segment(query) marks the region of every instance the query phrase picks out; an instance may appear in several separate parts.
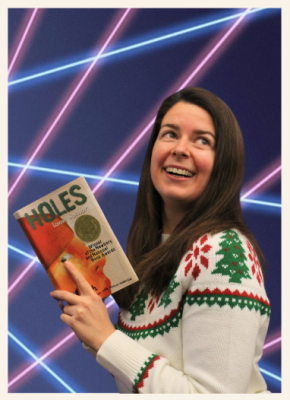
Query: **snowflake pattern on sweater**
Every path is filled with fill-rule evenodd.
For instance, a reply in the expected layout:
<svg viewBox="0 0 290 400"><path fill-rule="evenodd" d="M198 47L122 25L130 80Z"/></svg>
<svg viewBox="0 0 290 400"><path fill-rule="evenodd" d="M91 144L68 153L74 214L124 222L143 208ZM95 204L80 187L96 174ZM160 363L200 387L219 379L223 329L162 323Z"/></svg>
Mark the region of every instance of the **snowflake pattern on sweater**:
<svg viewBox="0 0 290 400"><path fill-rule="evenodd" d="M207 269L209 265L209 260L207 255L212 246L207 243L208 239L208 235L204 235L203 237L199 239L191 246L190 250L185 258L185 261L188 262L185 268L185 277L190 271L195 281L201 272L203 267Z"/></svg>
<svg viewBox="0 0 290 400"><path fill-rule="evenodd" d="M196 241L185 255L168 287L158 299L141 291L129 310L120 310L118 322L115 326L118 330L109 337L98 352L97 360L114 375L121 392L148 393L251 393L262 392L266 390L265 382L258 369L257 362L261 356L270 316L270 304L265 291L260 268L254 249L245 237L235 230L230 230L214 235L205 235Z"/></svg>

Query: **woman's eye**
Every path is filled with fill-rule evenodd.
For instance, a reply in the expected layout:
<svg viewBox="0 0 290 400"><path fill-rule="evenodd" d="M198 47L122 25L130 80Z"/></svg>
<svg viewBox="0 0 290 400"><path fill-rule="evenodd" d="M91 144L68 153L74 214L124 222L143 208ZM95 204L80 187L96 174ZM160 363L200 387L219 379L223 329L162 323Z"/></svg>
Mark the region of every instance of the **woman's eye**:
<svg viewBox="0 0 290 400"><path fill-rule="evenodd" d="M210 143L208 139L203 137L202 137L197 140L203 145L209 145Z"/></svg>
<svg viewBox="0 0 290 400"><path fill-rule="evenodd" d="M165 132L163 136L166 137L173 138L177 137L176 136L175 132L169 131L171 132Z"/></svg>

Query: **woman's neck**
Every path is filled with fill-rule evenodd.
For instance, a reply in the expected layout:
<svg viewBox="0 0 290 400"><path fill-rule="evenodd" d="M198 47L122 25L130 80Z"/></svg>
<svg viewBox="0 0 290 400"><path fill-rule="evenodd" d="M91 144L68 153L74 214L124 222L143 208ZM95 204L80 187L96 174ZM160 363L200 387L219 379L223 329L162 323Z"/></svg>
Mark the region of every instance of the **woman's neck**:
<svg viewBox="0 0 290 400"><path fill-rule="evenodd" d="M183 218L185 214L185 211L172 207L168 207L164 206L163 209L163 217L162 215L163 223L163 230L162 230L164 234L172 234L172 233L176 227Z"/></svg>

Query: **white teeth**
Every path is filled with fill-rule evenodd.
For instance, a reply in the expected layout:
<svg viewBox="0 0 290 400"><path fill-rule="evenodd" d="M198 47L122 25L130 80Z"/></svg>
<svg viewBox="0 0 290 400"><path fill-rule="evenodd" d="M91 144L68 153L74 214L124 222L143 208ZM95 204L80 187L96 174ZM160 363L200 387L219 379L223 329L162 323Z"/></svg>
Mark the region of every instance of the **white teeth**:
<svg viewBox="0 0 290 400"><path fill-rule="evenodd" d="M166 170L166 172L171 173L178 175L189 176L187 177L192 177L193 175L192 173L188 171L183 169L179 169L171 167L167 167Z"/></svg>

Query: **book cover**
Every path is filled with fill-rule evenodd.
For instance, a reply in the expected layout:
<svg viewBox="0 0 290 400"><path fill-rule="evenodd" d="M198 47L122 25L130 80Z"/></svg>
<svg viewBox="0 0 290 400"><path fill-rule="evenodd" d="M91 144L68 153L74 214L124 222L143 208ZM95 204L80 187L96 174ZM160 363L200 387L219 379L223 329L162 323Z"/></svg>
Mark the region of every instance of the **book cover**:
<svg viewBox="0 0 290 400"><path fill-rule="evenodd" d="M21 209L13 214L19 223L45 270L55 289L66 290L77 294L76 286L63 265L66 260L71 261L87 280L98 295L103 298L137 281L137 277L123 250L113 232L84 177L80 177Z"/></svg>

